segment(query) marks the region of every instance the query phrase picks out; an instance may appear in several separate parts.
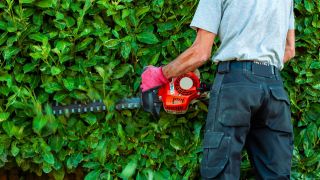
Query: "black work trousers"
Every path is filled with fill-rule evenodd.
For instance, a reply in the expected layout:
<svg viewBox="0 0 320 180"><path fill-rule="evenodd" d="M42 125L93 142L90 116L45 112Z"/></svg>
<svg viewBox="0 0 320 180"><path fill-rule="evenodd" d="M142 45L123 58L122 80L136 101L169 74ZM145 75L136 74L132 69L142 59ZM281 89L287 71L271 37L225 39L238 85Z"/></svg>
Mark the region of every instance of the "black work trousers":
<svg viewBox="0 0 320 180"><path fill-rule="evenodd" d="M240 178L240 172L241 152L244 147L247 150L251 163L255 170L257 179L290 179L291 163L293 148L293 130L290 118L290 103L281 78L279 70L271 65L261 64L250 61L232 61L228 62L219 63L213 86L210 93L210 97L209 110L206 122L203 145L203 157L200 170L203 179L216 179L235 180Z"/></svg>

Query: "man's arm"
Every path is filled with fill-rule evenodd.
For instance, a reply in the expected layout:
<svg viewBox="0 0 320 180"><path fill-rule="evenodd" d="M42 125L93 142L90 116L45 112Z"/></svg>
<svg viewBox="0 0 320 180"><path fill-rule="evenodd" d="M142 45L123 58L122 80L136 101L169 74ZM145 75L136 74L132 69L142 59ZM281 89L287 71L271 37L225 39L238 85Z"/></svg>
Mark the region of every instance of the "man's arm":
<svg viewBox="0 0 320 180"><path fill-rule="evenodd" d="M286 44L284 57L283 59L284 63L288 62L289 60L295 56L295 31L293 30L288 30L286 41Z"/></svg>
<svg viewBox="0 0 320 180"><path fill-rule="evenodd" d="M202 65L210 58L211 54L212 48L216 34L207 31L202 29L198 29L196 38L192 46L186 50L174 60L167 65L163 67L162 68L163 73L166 78L173 78L191 71L193 71Z"/></svg>

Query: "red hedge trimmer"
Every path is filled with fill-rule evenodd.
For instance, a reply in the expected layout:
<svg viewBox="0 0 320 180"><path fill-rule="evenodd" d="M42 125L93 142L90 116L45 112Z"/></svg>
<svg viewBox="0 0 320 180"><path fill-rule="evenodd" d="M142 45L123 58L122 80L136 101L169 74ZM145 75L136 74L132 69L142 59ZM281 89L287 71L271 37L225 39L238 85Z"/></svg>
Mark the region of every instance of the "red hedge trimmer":
<svg viewBox="0 0 320 180"><path fill-rule="evenodd" d="M189 72L189 73L173 78L171 82L164 85L160 87L154 88L145 92L141 93L141 97L127 98L121 100L116 103L116 109L118 110L142 108L156 117L160 112L162 106L166 112L173 114L183 114L187 112L189 105L193 100L197 99L202 96L205 92L210 90L210 85L200 82L199 73ZM97 112L101 111L106 110L106 107L102 101L103 100L93 101L92 103L84 104L74 104L67 106L60 106L56 105L52 107L53 111L53 114L58 115L72 113L76 113Z"/></svg>

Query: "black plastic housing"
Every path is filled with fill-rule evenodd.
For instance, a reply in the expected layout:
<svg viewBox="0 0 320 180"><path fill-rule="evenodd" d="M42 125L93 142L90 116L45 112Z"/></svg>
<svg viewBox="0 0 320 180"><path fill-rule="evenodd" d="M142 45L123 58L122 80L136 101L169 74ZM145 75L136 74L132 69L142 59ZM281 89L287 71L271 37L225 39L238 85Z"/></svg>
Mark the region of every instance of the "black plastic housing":
<svg viewBox="0 0 320 180"><path fill-rule="evenodd" d="M162 106L162 102L159 98L158 91L160 87L155 87L157 88L153 88L144 92L142 92L141 98L142 106L144 110L150 113L156 118L158 118L160 114L160 111Z"/></svg>

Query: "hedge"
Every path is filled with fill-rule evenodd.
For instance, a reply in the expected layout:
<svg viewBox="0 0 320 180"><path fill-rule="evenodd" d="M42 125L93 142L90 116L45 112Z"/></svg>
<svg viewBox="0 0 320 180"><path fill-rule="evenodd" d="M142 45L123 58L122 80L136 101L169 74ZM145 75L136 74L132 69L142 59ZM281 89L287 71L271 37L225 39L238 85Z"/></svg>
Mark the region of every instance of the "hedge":
<svg viewBox="0 0 320 180"><path fill-rule="evenodd" d="M120 112L115 110L115 103L119 98L135 96L139 94L140 75L144 66L166 64L171 61L192 44L196 33L188 26L199 1L187 0L155 0L151 1L141 0L83 0L79 1L65 0L7 0L0 3L0 168L19 168L24 171L33 172L40 176L44 173L56 179L60 179L80 168L85 172L85 179L199 179L199 163L202 157L201 145L207 108L207 104L204 100L193 103L186 115L172 115L162 112L160 119L153 119L151 115L141 110L124 111ZM320 22L320 2L316 0L295 0L297 56L288 63L282 73L285 80L285 85L290 97L295 136L295 143L292 175L292 179L320 178L320 154L319 150L320 128ZM57 102L63 105L75 102L85 102L101 98L108 108L105 112L53 117L50 107L52 103ZM212 82L215 69L213 64L209 63L200 68L203 81ZM242 178L252 178L252 172L246 153L243 153ZM220 45L218 40L214 50Z"/></svg>

